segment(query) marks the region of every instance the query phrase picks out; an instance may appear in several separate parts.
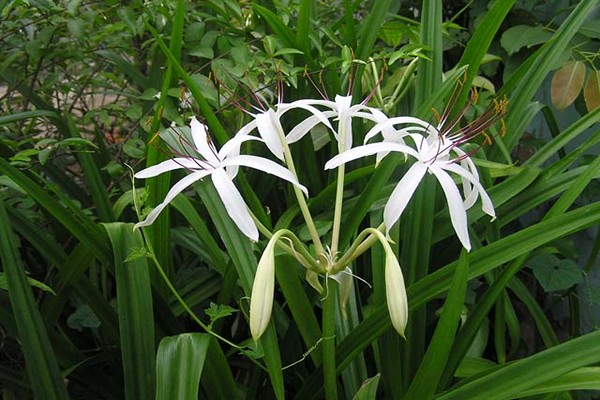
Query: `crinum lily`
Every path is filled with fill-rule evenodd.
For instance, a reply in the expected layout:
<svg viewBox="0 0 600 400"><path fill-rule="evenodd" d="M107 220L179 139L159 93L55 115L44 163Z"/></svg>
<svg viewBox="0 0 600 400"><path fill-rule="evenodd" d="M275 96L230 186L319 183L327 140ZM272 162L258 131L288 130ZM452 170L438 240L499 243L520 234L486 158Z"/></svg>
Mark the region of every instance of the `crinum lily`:
<svg viewBox="0 0 600 400"><path fill-rule="evenodd" d="M482 211L495 218L494 207L487 193L479 181L479 175L473 162L464 151L457 147L456 143L441 133L429 123L412 117L399 117L390 119L373 128L366 136L366 141L390 126L407 123L410 127L396 130L397 139L368 144L357 147L334 157L324 166L327 170L356 159L375 154L379 157L390 152L399 152L415 158L416 161L397 184L389 198L384 209L384 221L387 232L397 222L426 172L434 175L440 184L446 197L452 224L463 247L470 252L471 246L468 233L468 224L466 211L474 205L479 196L482 200ZM449 171L459 176L462 184L463 195L450 175ZM401 142L410 138L415 148Z"/></svg>
<svg viewBox="0 0 600 400"><path fill-rule="evenodd" d="M240 166L250 167L276 176L289 182L296 186L306 193L307 189L299 183L293 174L287 169L272 161L261 157L248 155L240 155L240 145L247 140L263 140L250 136L237 136L225 143L218 152L209 138L206 127L193 117L190 126L192 143L183 143L184 154L156 165L147 168L135 174L135 178L143 179L157 176L165 172L182 168L192 172L179 181L170 189L162 203L156 206L148 215L145 220L135 225L136 228L150 225L154 222L162 210L180 193L195 182L209 175L223 203L228 214L241 231L253 241L257 241L259 235L258 230L242 197L232 181L235 177Z"/></svg>
<svg viewBox="0 0 600 400"><path fill-rule="evenodd" d="M309 111L313 114L302 121L290 131L286 138L288 143L293 143L303 138L308 132L325 119L334 118L338 123L338 129L334 130L328 123L326 126L333 131L334 136L338 143L338 152L341 153L348 150L352 147L353 138L352 131L352 118L358 118L371 121L375 123L381 123L389 119L381 111L375 108L367 106L363 103L352 105L352 96L346 96L336 95L335 101L306 99L295 101L291 103L285 103L280 105L280 109L285 110L295 108L303 108ZM328 109L323 111L317 110L315 106L324 107ZM389 132L389 128L385 132Z"/></svg>

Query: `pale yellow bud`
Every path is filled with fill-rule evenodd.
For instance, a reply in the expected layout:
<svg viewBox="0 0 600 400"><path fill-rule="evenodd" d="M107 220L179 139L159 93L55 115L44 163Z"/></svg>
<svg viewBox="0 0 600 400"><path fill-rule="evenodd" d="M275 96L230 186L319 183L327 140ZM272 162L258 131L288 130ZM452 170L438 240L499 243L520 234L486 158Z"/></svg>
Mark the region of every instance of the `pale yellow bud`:
<svg viewBox="0 0 600 400"><path fill-rule="evenodd" d="M249 314L250 322L250 329L252 337L255 342L260 338L268 326L270 319L272 310L274 294L275 268L275 256L274 252L275 244L278 239L278 235L273 235L259 261L252 289Z"/></svg>
<svg viewBox="0 0 600 400"><path fill-rule="evenodd" d="M384 245L386 256L385 273L386 295L388 308L392 324L396 331L405 339L404 332L407 324L408 316L408 306L406 290L402 273L399 262L390 247Z"/></svg>

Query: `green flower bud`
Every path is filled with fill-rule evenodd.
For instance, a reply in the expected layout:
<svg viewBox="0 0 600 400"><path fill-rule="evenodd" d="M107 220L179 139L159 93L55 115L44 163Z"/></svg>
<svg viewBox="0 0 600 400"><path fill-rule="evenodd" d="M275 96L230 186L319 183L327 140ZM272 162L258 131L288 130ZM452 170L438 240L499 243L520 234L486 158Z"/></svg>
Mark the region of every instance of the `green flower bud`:
<svg viewBox="0 0 600 400"><path fill-rule="evenodd" d="M408 306L406 290L402 273L399 262L390 247L384 245L386 254L385 273L386 294L388 309L393 327L405 339L404 332L407 324L408 314Z"/></svg>
<svg viewBox="0 0 600 400"><path fill-rule="evenodd" d="M266 248L259 261L254 281L251 295L249 316L250 314L250 329L252 337L256 342L260 338L268 326L270 319L272 310L274 294L275 268L275 256L274 251L279 235L274 235L270 240Z"/></svg>

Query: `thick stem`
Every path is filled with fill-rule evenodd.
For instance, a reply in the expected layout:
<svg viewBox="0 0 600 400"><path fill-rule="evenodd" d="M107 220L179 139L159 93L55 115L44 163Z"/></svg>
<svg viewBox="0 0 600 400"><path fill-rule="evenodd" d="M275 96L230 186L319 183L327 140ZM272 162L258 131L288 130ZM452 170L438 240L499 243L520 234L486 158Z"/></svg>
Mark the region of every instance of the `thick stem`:
<svg viewBox="0 0 600 400"><path fill-rule="evenodd" d="M322 341L324 384L325 400L337 400L336 362L335 357L335 309L336 281L327 277L325 293L325 297L322 302L323 309L322 316L322 333L323 343Z"/></svg>
<svg viewBox="0 0 600 400"><path fill-rule="evenodd" d="M344 181L345 173L345 164L343 164L338 167L338 172L336 189L336 193L334 214L332 235L331 252L332 257L336 257L335 256L338 250L341 220L343 200Z"/></svg>
<svg viewBox="0 0 600 400"><path fill-rule="evenodd" d="M311 215L305 198L303 193L297 186L293 185L293 189L310 235L317 252L317 256L320 257L324 252L324 248ZM282 144L285 162L286 165L292 174L298 179L298 176L295 167L290 149L285 137L285 135L281 127L278 125L277 130Z"/></svg>

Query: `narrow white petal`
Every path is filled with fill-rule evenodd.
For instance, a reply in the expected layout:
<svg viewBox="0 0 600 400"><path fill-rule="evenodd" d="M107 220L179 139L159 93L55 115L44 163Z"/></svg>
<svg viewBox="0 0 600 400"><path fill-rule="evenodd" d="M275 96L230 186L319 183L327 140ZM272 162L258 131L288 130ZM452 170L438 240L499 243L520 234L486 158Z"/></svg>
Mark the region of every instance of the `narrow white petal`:
<svg viewBox="0 0 600 400"><path fill-rule="evenodd" d="M212 172L203 170L190 174L183 178L179 181L170 189L162 203L156 206L150 213L145 220L140 222L136 224L134 228L151 225L156 219L160 213L176 196L193 183L201 179Z"/></svg>
<svg viewBox="0 0 600 400"><path fill-rule="evenodd" d="M428 167L421 162L417 162L411 166L407 172L397 184L389 198L384 209L384 222L388 233L392 226L397 222L407 205L426 172Z"/></svg>
<svg viewBox="0 0 600 400"><path fill-rule="evenodd" d="M290 144L294 143L300 140L312 129L317 125L322 122L322 117L317 115L312 115L301 122L297 125L290 131L286 137L287 142ZM330 117L336 114L331 111L326 111L321 114L326 117Z"/></svg>
<svg viewBox="0 0 600 400"><path fill-rule="evenodd" d="M241 195L233 183L229 178L223 169L216 169L211 175L212 181L226 209L228 214L240 230L244 234L253 241L257 241L259 236L258 230Z"/></svg>
<svg viewBox="0 0 600 400"><path fill-rule="evenodd" d="M373 155L378 153L391 152L391 151L404 153L411 155L416 158L418 158L418 153L410 147L403 144L393 143L382 143L373 143L360 146L350 149L342 153L337 155L328 161L325 165L325 169L333 169L340 165L359 158Z"/></svg>
<svg viewBox="0 0 600 400"><path fill-rule="evenodd" d="M193 117L190 124L192 138L195 146L198 151L203 158L212 164L217 164L219 161L217 157L215 148L209 140L210 140L208 135L206 126L202 124L194 117Z"/></svg>
<svg viewBox="0 0 600 400"><path fill-rule="evenodd" d="M236 132L235 136L242 136L247 135L251 132L257 127L256 121L257 120L253 119L252 120L241 128Z"/></svg>
<svg viewBox="0 0 600 400"><path fill-rule="evenodd" d="M425 129L426 130L435 129L430 123L414 117L402 116L404 117L399 117L391 118L384 120L374 126L365 136L365 141L366 141L373 137L378 133L388 129L392 128L396 125L401 124L408 125L415 125Z"/></svg>
<svg viewBox="0 0 600 400"><path fill-rule="evenodd" d="M270 160L261 157L248 155L240 155L235 157L231 157L225 160L222 164L222 166L228 166L233 165L244 166L259 170L276 176L289 182L301 189L304 193L308 195L308 191L306 187L300 184L294 175L286 168Z"/></svg>
<svg viewBox="0 0 600 400"><path fill-rule="evenodd" d="M221 148L218 153L219 160L224 160L226 157L239 155L240 151L241 144L247 141L253 140L262 142L263 140L258 137L247 135L242 135L238 136L235 136L228 140Z"/></svg>
<svg viewBox="0 0 600 400"><path fill-rule="evenodd" d="M144 179L157 176L165 172L174 170L182 168L191 170L200 169L205 163L204 161L192 159L193 158L177 158L173 159L167 160L158 164L144 169L136 173L134 177L138 179Z"/></svg>
<svg viewBox="0 0 600 400"><path fill-rule="evenodd" d="M471 248L468 232L468 224L466 212L463 205L463 201L460 192L451 177L441 168L433 166L428 170L435 175L443 189L448 204L451 221L457 235L464 248L469 252Z"/></svg>
<svg viewBox="0 0 600 400"><path fill-rule="evenodd" d="M300 100L287 105L292 107L278 108L278 111L281 111L281 115L286 112L294 108L298 108L303 109L309 112L318 118L321 123L322 123L330 129L333 130L333 128L331 125L327 116L328 111L322 111L311 105L310 106L310 102ZM335 110L335 104L329 101L323 101L327 106ZM314 104L319 104L320 101L315 101ZM337 115L337 111L336 113L333 115Z"/></svg>
<svg viewBox="0 0 600 400"><path fill-rule="evenodd" d="M258 130L260 135L269 149L275 156L281 160L284 159L281 139L283 136L283 130L279 121L278 117L273 110L269 109L268 111L256 115L255 118Z"/></svg>
<svg viewBox="0 0 600 400"><path fill-rule="evenodd" d="M458 165L452 163L440 167L444 169L455 173L459 175L463 178L471 183L481 197L482 203L482 210L487 214L494 218L495 218L495 213L493 204L489 196L479 181L477 176L473 175L470 171Z"/></svg>

